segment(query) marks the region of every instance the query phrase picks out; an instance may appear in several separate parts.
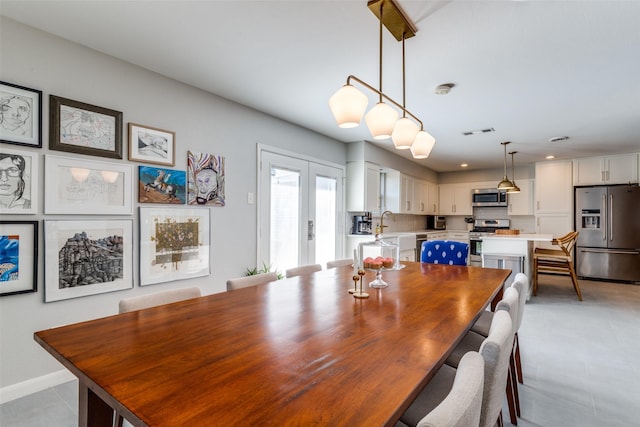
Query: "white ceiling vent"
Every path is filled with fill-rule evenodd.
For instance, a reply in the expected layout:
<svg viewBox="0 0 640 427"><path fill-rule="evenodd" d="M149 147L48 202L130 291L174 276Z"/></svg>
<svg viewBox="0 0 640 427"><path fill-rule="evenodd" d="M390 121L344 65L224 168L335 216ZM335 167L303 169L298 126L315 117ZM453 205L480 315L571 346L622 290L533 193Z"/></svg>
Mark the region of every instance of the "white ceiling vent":
<svg viewBox="0 0 640 427"><path fill-rule="evenodd" d="M466 136L472 135L486 133L493 132L496 130L493 128L485 128L487 129L483 129L470 131L463 132L462 134Z"/></svg>
<svg viewBox="0 0 640 427"><path fill-rule="evenodd" d="M562 136L560 137L554 137L549 139L549 142L558 142L566 140L570 139L569 138L568 136Z"/></svg>

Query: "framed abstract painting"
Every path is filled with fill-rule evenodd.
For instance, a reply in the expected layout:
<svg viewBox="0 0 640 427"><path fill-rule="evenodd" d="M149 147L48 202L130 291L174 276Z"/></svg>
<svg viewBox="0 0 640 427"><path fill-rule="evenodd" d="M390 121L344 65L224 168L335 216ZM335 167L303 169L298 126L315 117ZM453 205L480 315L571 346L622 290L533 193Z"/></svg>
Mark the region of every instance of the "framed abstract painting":
<svg viewBox="0 0 640 427"><path fill-rule="evenodd" d="M12 295L37 291L38 251L38 221L0 221L0 296Z"/></svg>

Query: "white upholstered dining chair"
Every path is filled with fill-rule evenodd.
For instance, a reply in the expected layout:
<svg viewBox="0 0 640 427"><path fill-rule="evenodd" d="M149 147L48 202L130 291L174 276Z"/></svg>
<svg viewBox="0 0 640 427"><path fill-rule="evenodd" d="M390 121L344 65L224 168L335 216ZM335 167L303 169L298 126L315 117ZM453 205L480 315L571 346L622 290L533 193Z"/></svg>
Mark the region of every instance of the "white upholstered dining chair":
<svg viewBox="0 0 640 427"><path fill-rule="evenodd" d="M314 272L321 271L323 267L319 264L312 264L291 268L286 270L286 278L310 274Z"/></svg>
<svg viewBox="0 0 640 427"><path fill-rule="evenodd" d="M334 260L327 262L326 267L328 269L334 268L342 266L352 266L353 264L353 259L349 258L345 258L347 259L340 259Z"/></svg>
<svg viewBox="0 0 640 427"><path fill-rule="evenodd" d="M226 285L228 291L249 287L274 281L278 280L278 276L277 272L268 272L266 273L258 274L231 279L227 280Z"/></svg>
<svg viewBox="0 0 640 427"><path fill-rule="evenodd" d="M457 427L478 426L480 418L483 391L484 387L484 360L480 354L472 351L463 356L457 370L445 364L440 369L425 387L401 418L395 427L415 426L419 427L438 426Z"/></svg>
<svg viewBox="0 0 640 427"><path fill-rule="evenodd" d="M180 301L193 298L197 298L201 296L201 291L199 287L191 287L189 288L175 289L156 293L132 297L120 300L119 305L119 313L123 313Z"/></svg>

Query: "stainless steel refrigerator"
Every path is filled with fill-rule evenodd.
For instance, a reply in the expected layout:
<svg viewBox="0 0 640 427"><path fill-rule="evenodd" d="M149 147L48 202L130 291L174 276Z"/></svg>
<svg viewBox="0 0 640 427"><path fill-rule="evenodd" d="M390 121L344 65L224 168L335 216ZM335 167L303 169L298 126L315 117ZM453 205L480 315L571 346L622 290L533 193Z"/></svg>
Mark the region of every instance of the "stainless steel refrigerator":
<svg viewBox="0 0 640 427"><path fill-rule="evenodd" d="M579 233L576 249L576 263L577 275L581 277L632 282L640 282L640 188L636 185L575 187L575 219L576 229Z"/></svg>

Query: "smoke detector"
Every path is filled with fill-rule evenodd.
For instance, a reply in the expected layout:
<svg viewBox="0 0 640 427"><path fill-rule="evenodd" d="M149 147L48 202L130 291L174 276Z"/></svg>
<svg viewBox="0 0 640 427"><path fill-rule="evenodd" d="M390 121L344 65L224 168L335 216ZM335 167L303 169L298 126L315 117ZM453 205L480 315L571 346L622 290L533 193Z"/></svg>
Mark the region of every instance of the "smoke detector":
<svg viewBox="0 0 640 427"><path fill-rule="evenodd" d="M435 94L440 95L447 94L451 91L450 90L456 85L452 83L446 83L440 85L436 87L435 92Z"/></svg>
<svg viewBox="0 0 640 427"><path fill-rule="evenodd" d="M558 142L566 140L570 139L569 138L568 136L562 136L560 137L554 137L549 139L549 142Z"/></svg>

